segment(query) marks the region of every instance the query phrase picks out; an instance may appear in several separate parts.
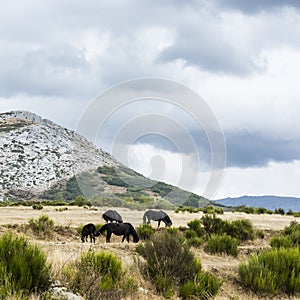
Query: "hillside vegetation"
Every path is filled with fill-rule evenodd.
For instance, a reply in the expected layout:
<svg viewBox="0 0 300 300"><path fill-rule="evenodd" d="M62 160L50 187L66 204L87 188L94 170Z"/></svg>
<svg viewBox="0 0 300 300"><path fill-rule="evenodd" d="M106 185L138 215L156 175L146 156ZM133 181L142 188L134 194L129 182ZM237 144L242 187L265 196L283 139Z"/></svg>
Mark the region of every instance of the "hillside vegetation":
<svg viewBox="0 0 300 300"><path fill-rule="evenodd" d="M145 204L143 207L169 208L181 205L185 206L202 207L213 204L212 202L205 198L189 192L180 189L174 186L162 182L158 182L147 178L131 169L124 166L103 166L94 171L84 172L77 176L74 176L63 185L58 185L43 193L42 198L50 200L57 200L62 199L68 201L74 200L78 196L83 196L89 200L94 204L116 206L132 206L135 204Z"/></svg>

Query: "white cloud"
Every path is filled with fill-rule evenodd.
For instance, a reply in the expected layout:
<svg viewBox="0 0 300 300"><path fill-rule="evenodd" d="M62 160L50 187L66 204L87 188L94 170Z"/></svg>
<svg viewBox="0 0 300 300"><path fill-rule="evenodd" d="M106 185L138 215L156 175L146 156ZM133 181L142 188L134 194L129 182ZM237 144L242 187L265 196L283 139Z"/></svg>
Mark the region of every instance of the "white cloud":
<svg viewBox="0 0 300 300"><path fill-rule="evenodd" d="M276 163L272 162L266 167L249 168L245 169L237 168L227 168L225 174L221 187L216 197L218 199L228 197L236 197L244 195L267 195L290 196L294 196L299 197L300 193L300 188L298 181L300 174L300 160L287 163Z"/></svg>

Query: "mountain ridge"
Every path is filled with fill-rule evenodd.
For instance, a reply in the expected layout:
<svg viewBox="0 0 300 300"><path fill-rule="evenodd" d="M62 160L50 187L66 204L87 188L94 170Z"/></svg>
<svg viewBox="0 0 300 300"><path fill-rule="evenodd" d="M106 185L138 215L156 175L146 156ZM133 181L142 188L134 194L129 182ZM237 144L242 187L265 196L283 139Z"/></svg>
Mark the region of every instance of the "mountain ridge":
<svg viewBox="0 0 300 300"><path fill-rule="evenodd" d="M96 197L113 199L117 197L120 204L130 201L147 203L147 201L159 202L161 200L173 205L205 206L213 204L208 199L165 183L149 179L122 164L107 152L97 148L84 137L49 120L27 111L13 111L0 114L0 195L17 199L30 199L34 197L53 200L71 200L80 195L91 199Z"/></svg>
<svg viewBox="0 0 300 300"><path fill-rule="evenodd" d="M300 211L300 198L296 197L288 196L262 195L263 196L249 196L245 195L240 197L229 197L221 199L215 200L213 201L222 205L235 207L238 206L246 206L259 207L263 207L267 209L274 210L279 208L283 208L286 211L290 210L295 211Z"/></svg>

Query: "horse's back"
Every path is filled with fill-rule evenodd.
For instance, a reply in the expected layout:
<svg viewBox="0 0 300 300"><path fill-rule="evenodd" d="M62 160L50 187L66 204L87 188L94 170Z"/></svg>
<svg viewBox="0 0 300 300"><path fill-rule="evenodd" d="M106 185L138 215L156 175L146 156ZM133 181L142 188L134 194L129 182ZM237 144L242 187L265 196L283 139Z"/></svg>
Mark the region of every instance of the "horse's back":
<svg viewBox="0 0 300 300"><path fill-rule="evenodd" d="M115 210L108 210L104 213L103 213L102 217L108 222L109 221L115 221L121 223L123 222L123 220L120 214Z"/></svg>
<svg viewBox="0 0 300 300"><path fill-rule="evenodd" d="M145 215L148 217L149 221L151 219L155 221L161 220L163 218L168 214L164 213L166 212L153 210L149 210L145 212Z"/></svg>

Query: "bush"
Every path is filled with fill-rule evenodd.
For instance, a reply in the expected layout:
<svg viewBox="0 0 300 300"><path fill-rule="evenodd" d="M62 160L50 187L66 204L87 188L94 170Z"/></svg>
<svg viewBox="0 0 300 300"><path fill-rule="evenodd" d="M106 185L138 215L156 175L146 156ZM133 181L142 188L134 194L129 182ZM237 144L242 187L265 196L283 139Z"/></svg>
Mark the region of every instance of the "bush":
<svg viewBox="0 0 300 300"><path fill-rule="evenodd" d="M276 208L274 212L276 213L274 214L277 214L284 215L285 213L284 209L282 208Z"/></svg>
<svg viewBox="0 0 300 300"><path fill-rule="evenodd" d="M54 225L54 221L47 216L48 215L42 215L37 219L31 218L28 223L29 223L29 226L36 234L45 236L49 234L53 229Z"/></svg>
<svg viewBox="0 0 300 300"><path fill-rule="evenodd" d="M32 207L33 209L38 210L42 210L43 209L43 205L41 204L33 204Z"/></svg>
<svg viewBox="0 0 300 300"><path fill-rule="evenodd" d="M156 229L152 228L151 224L142 224L144 225L139 225L136 229L137 232L140 238L140 239L144 240L148 240L152 237L155 232L155 230Z"/></svg>
<svg viewBox="0 0 300 300"><path fill-rule="evenodd" d="M202 223L207 236L209 236L212 234L220 234L224 233L224 227L226 223L221 219L215 216L215 214L211 217L210 215L206 215L201 218Z"/></svg>
<svg viewBox="0 0 300 300"><path fill-rule="evenodd" d="M170 298L177 292L187 295L186 286L189 282L193 282L197 288L190 290L190 293L185 298L193 296L204 297L204 295L216 295L220 286L220 282L215 277L206 275L202 270L201 262L194 256L181 233L177 230L164 230L154 235L154 236L144 244L140 244L137 248L138 253L142 255L146 261L146 272L153 282L158 292L162 294L166 298ZM207 276L209 283L202 280L204 276Z"/></svg>
<svg viewBox="0 0 300 300"><path fill-rule="evenodd" d="M250 220L246 219L241 219L243 220L237 220L230 222L226 222L227 224L226 229L226 233L242 242L246 241L247 240L253 240L255 236L255 234L253 226Z"/></svg>
<svg viewBox="0 0 300 300"><path fill-rule="evenodd" d="M205 235L205 231L203 227L202 226L201 221L200 219L197 219L193 220L187 223L187 224L190 229L191 230L195 232L196 234L196 236L201 237Z"/></svg>
<svg viewBox="0 0 300 300"><path fill-rule="evenodd" d="M82 196L78 195L80 196L76 196L75 200L69 203L69 205L77 206L81 207L82 206L86 206L90 207L91 206L91 202Z"/></svg>
<svg viewBox="0 0 300 300"><path fill-rule="evenodd" d="M290 248L292 247L292 243L289 237L287 236L275 236L271 239L270 244L272 248Z"/></svg>
<svg viewBox="0 0 300 300"><path fill-rule="evenodd" d="M300 231L300 224L295 221L291 221L290 225L285 227L283 231L285 235L291 235L293 232Z"/></svg>
<svg viewBox="0 0 300 300"><path fill-rule="evenodd" d="M201 247L204 243L205 242L204 238L200 237L192 237L187 240L189 241L187 241L189 246L192 246L198 248L196 247Z"/></svg>
<svg viewBox="0 0 300 300"><path fill-rule="evenodd" d="M236 257L238 253L238 240L230 236L226 235L212 235L208 240L206 248L206 251L210 253L225 253L232 256Z"/></svg>
<svg viewBox="0 0 300 300"><path fill-rule="evenodd" d="M274 249L264 252L259 255L253 255L247 263L241 263L239 266L239 273L240 279L243 285L257 293L268 293L275 295L282 293L293 295L300 292L300 254L298 248L293 248L287 249L281 248L279 249Z"/></svg>
<svg viewBox="0 0 300 300"><path fill-rule="evenodd" d="M188 281L182 285L179 289L179 294L182 299L209 299L209 298L214 296L217 294L220 287L220 284L211 274L207 273L202 273L199 277L197 281Z"/></svg>
<svg viewBox="0 0 300 300"><path fill-rule="evenodd" d="M17 292L22 295L34 292L40 293L48 290L51 284L51 267L47 262L46 256L37 245L32 245L22 236L17 237L10 233L4 233L0 239L0 299L6 299Z"/></svg>
<svg viewBox="0 0 300 300"><path fill-rule="evenodd" d="M253 240L255 236L254 228L251 222L247 219L237 220L231 222L222 220L214 215L212 216L206 215L201 218L205 231L208 237L213 234L217 235L221 235L226 234L237 239L238 241L243 242L247 240Z"/></svg>
<svg viewBox="0 0 300 300"><path fill-rule="evenodd" d="M273 248L278 248L282 247L286 248L295 247L300 247L300 224L294 221L292 221L289 226L285 227L283 231L283 235L275 236L272 239L270 243Z"/></svg>
<svg viewBox="0 0 300 300"><path fill-rule="evenodd" d="M64 279L69 285L74 292L79 292L87 299L95 300L96 299L106 299L112 297L118 299L123 297L128 293L137 288L136 285L132 279L125 276L125 272L123 272L121 260L113 254L102 251L97 253L91 250L90 251L83 253L80 259L73 263L71 263L64 268L63 273Z"/></svg>

